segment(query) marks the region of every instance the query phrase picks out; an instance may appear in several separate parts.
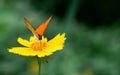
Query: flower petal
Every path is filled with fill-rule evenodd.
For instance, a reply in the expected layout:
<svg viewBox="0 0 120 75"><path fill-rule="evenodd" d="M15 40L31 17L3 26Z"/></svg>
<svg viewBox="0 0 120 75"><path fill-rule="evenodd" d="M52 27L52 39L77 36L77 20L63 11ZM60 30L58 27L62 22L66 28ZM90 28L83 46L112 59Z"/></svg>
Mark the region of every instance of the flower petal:
<svg viewBox="0 0 120 75"><path fill-rule="evenodd" d="M32 50L31 48L19 47L15 47L11 49L9 49L8 48L9 52L21 55L26 56L36 56L37 55L37 51Z"/></svg>
<svg viewBox="0 0 120 75"><path fill-rule="evenodd" d="M30 42L34 42L35 39L38 39L34 36L31 36L30 38Z"/></svg>
<svg viewBox="0 0 120 75"><path fill-rule="evenodd" d="M48 56L52 54L52 52L40 51L42 52L40 52L36 55L39 55L37 56L41 58L42 57Z"/></svg>
<svg viewBox="0 0 120 75"><path fill-rule="evenodd" d="M19 37L17 41L22 45L28 47L30 47L31 43L30 45L30 42Z"/></svg>
<svg viewBox="0 0 120 75"><path fill-rule="evenodd" d="M63 49L64 43L66 39L65 37L65 33L61 34L63 35L58 34L56 37L49 41L48 40L47 47L44 51L51 52L55 52L55 51Z"/></svg>

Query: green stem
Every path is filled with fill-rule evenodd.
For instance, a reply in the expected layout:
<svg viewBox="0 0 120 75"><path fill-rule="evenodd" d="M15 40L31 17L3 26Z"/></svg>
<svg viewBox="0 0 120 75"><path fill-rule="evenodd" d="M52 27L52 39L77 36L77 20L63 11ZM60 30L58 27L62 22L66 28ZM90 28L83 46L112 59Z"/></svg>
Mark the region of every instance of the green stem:
<svg viewBox="0 0 120 75"><path fill-rule="evenodd" d="M38 75L41 75L40 71L41 73L41 62L37 56L38 66L39 64L38 69Z"/></svg>

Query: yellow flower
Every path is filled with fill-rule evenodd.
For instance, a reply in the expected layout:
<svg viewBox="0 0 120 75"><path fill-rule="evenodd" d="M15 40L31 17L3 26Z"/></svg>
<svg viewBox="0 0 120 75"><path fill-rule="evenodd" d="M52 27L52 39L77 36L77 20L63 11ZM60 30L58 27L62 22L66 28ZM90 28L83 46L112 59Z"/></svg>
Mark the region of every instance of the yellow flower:
<svg viewBox="0 0 120 75"><path fill-rule="evenodd" d="M26 47L14 47L10 49L9 50L8 48L9 52L25 56L38 56L39 58L51 55L52 53L57 51L63 49L64 43L66 39L65 34L65 33L61 35L59 34L54 37L54 38L48 41L46 40L48 39L43 36L42 35L42 39L40 40L36 39L36 37L35 36L31 36L29 41L25 40L21 38L17 38L19 39L17 41L22 45Z"/></svg>
<svg viewBox="0 0 120 75"><path fill-rule="evenodd" d="M39 67L38 61L34 61L36 60L32 61L31 61L28 66L29 66L29 69L30 71L35 73L36 72L37 74Z"/></svg>

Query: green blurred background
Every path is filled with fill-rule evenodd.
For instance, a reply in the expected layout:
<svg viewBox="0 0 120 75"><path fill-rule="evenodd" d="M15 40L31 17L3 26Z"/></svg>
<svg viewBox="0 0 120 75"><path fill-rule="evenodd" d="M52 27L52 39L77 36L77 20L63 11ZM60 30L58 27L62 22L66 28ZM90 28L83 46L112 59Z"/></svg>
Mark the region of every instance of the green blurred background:
<svg viewBox="0 0 120 75"><path fill-rule="evenodd" d="M120 75L120 37L120 1L118 0L98 0L100 1L94 0L0 0L0 75L37 75L36 65L35 60L33 57L26 57L17 55L10 53L9 54L7 49L16 46L21 46L16 41L18 37L22 37L26 39L28 39L32 34L25 25L24 22L24 17L28 19L35 28L40 24L46 20L49 18L47 17L53 16L53 18L44 35L50 39L54 37L57 33L66 33L67 39L65 43L64 49L61 51L57 52L48 58L49 63L47 63L43 62L42 67L42 75ZM33 67L30 66L32 65Z"/></svg>

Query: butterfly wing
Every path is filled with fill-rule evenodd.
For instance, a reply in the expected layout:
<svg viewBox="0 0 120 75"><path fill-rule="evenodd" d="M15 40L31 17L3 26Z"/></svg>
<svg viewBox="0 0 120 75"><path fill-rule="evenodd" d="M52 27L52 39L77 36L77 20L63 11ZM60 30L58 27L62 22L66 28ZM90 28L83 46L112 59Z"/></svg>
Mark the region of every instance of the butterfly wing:
<svg viewBox="0 0 120 75"><path fill-rule="evenodd" d="M25 17L24 20L24 21L26 25L35 36L38 37L38 35L30 23Z"/></svg>
<svg viewBox="0 0 120 75"><path fill-rule="evenodd" d="M47 19L49 20L47 20L43 23L36 29L36 33L40 35L38 36L42 36L44 33L44 32L46 29L52 17L52 16Z"/></svg>

